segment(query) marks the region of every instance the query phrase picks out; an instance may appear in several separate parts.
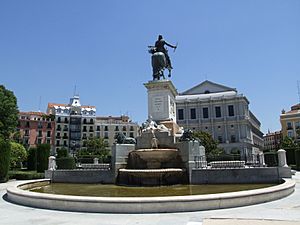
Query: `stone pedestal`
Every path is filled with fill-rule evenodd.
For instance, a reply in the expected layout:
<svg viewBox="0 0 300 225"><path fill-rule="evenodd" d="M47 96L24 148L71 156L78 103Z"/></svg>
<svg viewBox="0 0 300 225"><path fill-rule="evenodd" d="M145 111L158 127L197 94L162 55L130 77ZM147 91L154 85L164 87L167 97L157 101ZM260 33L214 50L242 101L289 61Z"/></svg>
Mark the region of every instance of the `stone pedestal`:
<svg viewBox="0 0 300 225"><path fill-rule="evenodd" d="M182 141L184 142L180 142L176 143L176 146L179 150L184 164L188 171L189 179L189 183L191 183L192 179L192 169L196 168L195 167L195 157L198 157L205 156L205 150L204 146L201 146L198 141Z"/></svg>
<svg viewBox="0 0 300 225"><path fill-rule="evenodd" d="M159 148L172 148L174 145L175 141L175 137L170 135L168 131L164 132L156 130L155 132L154 130L154 134L157 140L158 149ZM136 144L136 149L151 149L152 147L152 143L153 135L150 130L149 132L143 132L140 136L136 138L137 143Z"/></svg>
<svg viewBox="0 0 300 225"><path fill-rule="evenodd" d="M286 159L286 151L283 149L281 149L277 151L278 157L278 166L281 167L288 167Z"/></svg>
<svg viewBox="0 0 300 225"><path fill-rule="evenodd" d="M118 174L118 170L121 168L126 168L128 156L129 152L135 150L135 145L133 144L114 144L112 147L112 169L115 175L116 178Z"/></svg>
<svg viewBox="0 0 300 225"><path fill-rule="evenodd" d="M56 157L52 156L51 155L48 159L48 170L56 170Z"/></svg>
<svg viewBox="0 0 300 225"><path fill-rule="evenodd" d="M176 111L175 96L179 94L178 93L172 82L169 80L160 80L156 81L148 81L150 82L144 84L148 91L148 117L150 117L155 121L159 122L160 121L175 121L176 123Z"/></svg>

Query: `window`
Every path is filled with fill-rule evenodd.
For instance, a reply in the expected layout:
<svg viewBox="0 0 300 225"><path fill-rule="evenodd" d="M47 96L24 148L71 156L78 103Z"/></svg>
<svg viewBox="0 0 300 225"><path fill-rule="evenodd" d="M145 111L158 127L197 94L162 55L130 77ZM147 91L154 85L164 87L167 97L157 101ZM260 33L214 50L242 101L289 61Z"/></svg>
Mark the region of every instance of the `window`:
<svg viewBox="0 0 300 225"><path fill-rule="evenodd" d="M130 126L130 131L134 131L134 130L133 126Z"/></svg>
<svg viewBox="0 0 300 225"><path fill-rule="evenodd" d="M236 142L236 138L235 135L231 135L231 142L234 143Z"/></svg>
<svg viewBox="0 0 300 225"><path fill-rule="evenodd" d="M108 136L108 132L105 132L104 137L104 139L108 139L109 137Z"/></svg>
<svg viewBox="0 0 300 225"><path fill-rule="evenodd" d="M190 111L190 118L192 119L196 119L196 109L195 108L191 108Z"/></svg>
<svg viewBox="0 0 300 225"><path fill-rule="evenodd" d="M223 139L222 136L218 136L218 141L219 143L223 143Z"/></svg>
<svg viewBox="0 0 300 225"><path fill-rule="evenodd" d="M106 125L104 130L107 131L108 131L108 125L107 127Z"/></svg>
<svg viewBox="0 0 300 225"><path fill-rule="evenodd" d="M208 107L204 107L206 108L203 108L203 118L205 119L209 118L209 116Z"/></svg>
<svg viewBox="0 0 300 225"><path fill-rule="evenodd" d="M126 131L127 130L125 125L124 127L123 125L123 129L121 130Z"/></svg>
<svg viewBox="0 0 300 225"><path fill-rule="evenodd" d="M134 138L134 133L132 132L130 132L129 136L132 138Z"/></svg>
<svg viewBox="0 0 300 225"><path fill-rule="evenodd" d="M51 131L47 131L47 137L51 137Z"/></svg>
<svg viewBox="0 0 300 225"><path fill-rule="evenodd" d="M293 136L293 132L292 131L288 131L288 137L292 138Z"/></svg>
<svg viewBox="0 0 300 225"><path fill-rule="evenodd" d="M215 109L216 118L220 118L221 116L221 107L220 106L216 106Z"/></svg>
<svg viewBox="0 0 300 225"><path fill-rule="evenodd" d="M100 132L97 132L96 134L96 138L97 136L99 139L100 135Z"/></svg>
<svg viewBox="0 0 300 225"><path fill-rule="evenodd" d="M292 124L292 122L287 122L287 129L293 129Z"/></svg>
<svg viewBox="0 0 300 225"><path fill-rule="evenodd" d="M87 127L85 126L83 126L83 132L87 132Z"/></svg>
<svg viewBox="0 0 300 225"><path fill-rule="evenodd" d="M119 127L117 125L115 128L115 131L119 131Z"/></svg>
<svg viewBox="0 0 300 225"><path fill-rule="evenodd" d="M178 120L184 120L184 110L182 109L178 109Z"/></svg>
<svg viewBox="0 0 300 225"><path fill-rule="evenodd" d="M40 129L38 132L38 136L41 137L42 137L42 131Z"/></svg>
<svg viewBox="0 0 300 225"><path fill-rule="evenodd" d="M234 106L233 105L229 105L228 108L228 114L230 117L234 116Z"/></svg>
<svg viewBox="0 0 300 225"><path fill-rule="evenodd" d="M100 126L97 126L97 131L100 131Z"/></svg>
<svg viewBox="0 0 300 225"><path fill-rule="evenodd" d="M56 142L56 146L60 146L60 141L58 139Z"/></svg>

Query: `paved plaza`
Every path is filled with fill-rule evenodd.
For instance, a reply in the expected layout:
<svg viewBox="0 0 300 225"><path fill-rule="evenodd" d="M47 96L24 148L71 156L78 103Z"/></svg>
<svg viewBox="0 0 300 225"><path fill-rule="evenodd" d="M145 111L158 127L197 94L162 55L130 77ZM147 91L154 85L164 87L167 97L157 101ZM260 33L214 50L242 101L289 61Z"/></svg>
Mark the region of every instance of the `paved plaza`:
<svg viewBox="0 0 300 225"><path fill-rule="evenodd" d="M293 194L283 199L267 203L244 207L227 209L182 213L143 214L118 214L96 213L85 213L58 211L52 210L40 209L17 205L6 201L5 198L6 188L10 185L14 185L19 181L11 181L0 185L0 225L27 225L31 224L38 225L72 225L77 224L96 225L132 225L136 224L143 225L164 225L168 224L177 225L251 225L255 224L260 225L300 225L300 171L292 178L296 180L296 189Z"/></svg>

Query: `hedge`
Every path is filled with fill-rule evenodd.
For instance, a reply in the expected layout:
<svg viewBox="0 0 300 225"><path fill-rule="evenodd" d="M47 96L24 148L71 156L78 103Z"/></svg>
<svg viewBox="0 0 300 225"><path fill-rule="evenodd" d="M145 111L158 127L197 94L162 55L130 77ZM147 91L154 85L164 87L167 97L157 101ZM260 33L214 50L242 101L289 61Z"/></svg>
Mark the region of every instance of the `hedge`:
<svg viewBox="0 0 300 225"><path fill-rule="evenodd" d="M37 146L37 158L36 156L37 162L36 160L37 166L37 172L41 172L41 173L48 169L48 159L50 155L50 145L48 144L41 144Z"/></svg>
<svg viewBox="0 0 300 225"><path fill-rule="evenodd" d="M278 166L278 157L276 152L266 152L265 154L264 152L265 165L266 163L268 167L274 167Z"/></svg>
<svg viewBox="0 0 300 225"><path fill-rule="evenodd" d="M295 154L295 148L284 148L285 152L286 150L286 154L287 164L290 165L294 165L296 164L295 157L296 152Z"/></svg>
<svg viewBox="0 0 300 225"><path fill-rule="evenodd" d="M8 179L8 174L10 163L10 142L1 138L0 139L0 182L6 182Z"/></svg>
<svg viewBox="0 0 300 225"><path fill-rule="evenodd" d="M28 152L27 163L27 169L31 171L34 170L35 172L37 168L36 165L36 156L37 148L29 148Z"/></svg>
<svg viewBox="0 0 300 225"><path fill-rule="evenodd" d="M240 160L240 155L238 154L221 154L223 155L212 156L208 155L207 158L207 162L216 161L229 161Z"/></svg>
<svg viewBox="0 0 300 225"><path fill-rule="evenodd" d="M44 177L44 173L38 173L35 171L9 171L9 178L11 179L24 180L39 179L43 179Z"/></svg>
<svg viewBox="0 0 300 225"><path fill-rule="evenodd" d="M72 157L63 157L61 158L57 158L56 161L57 169L75 169L76 167L75 163L75 159Z"/></svg>

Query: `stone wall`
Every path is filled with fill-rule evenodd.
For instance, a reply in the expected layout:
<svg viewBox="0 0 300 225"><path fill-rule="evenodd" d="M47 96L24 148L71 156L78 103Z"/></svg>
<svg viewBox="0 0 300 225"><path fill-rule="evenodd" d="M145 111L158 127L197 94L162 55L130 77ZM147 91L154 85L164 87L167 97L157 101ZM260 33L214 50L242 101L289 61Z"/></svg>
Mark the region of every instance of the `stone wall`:
<svg viewBox="0 0 300 225"><path fill-rule="evenodd" d="M92 169L88 170L49 170L45 171L45 178L49 179L53 182L60 183L95 183L112 184L115 182L114 178L114 174L112 170L101 170Z"/></svg>
<svg viewBox="0 0 300 225"><path fill-rule="evenodd" d="M242 184L243 183L276 183L280 182L284 178L291 178L291 171L289 167L271 167L267 168L253 168L219 169L193 169L192 172L191 184L227 184L232 183L230 184L238 183Z"/></svg>

